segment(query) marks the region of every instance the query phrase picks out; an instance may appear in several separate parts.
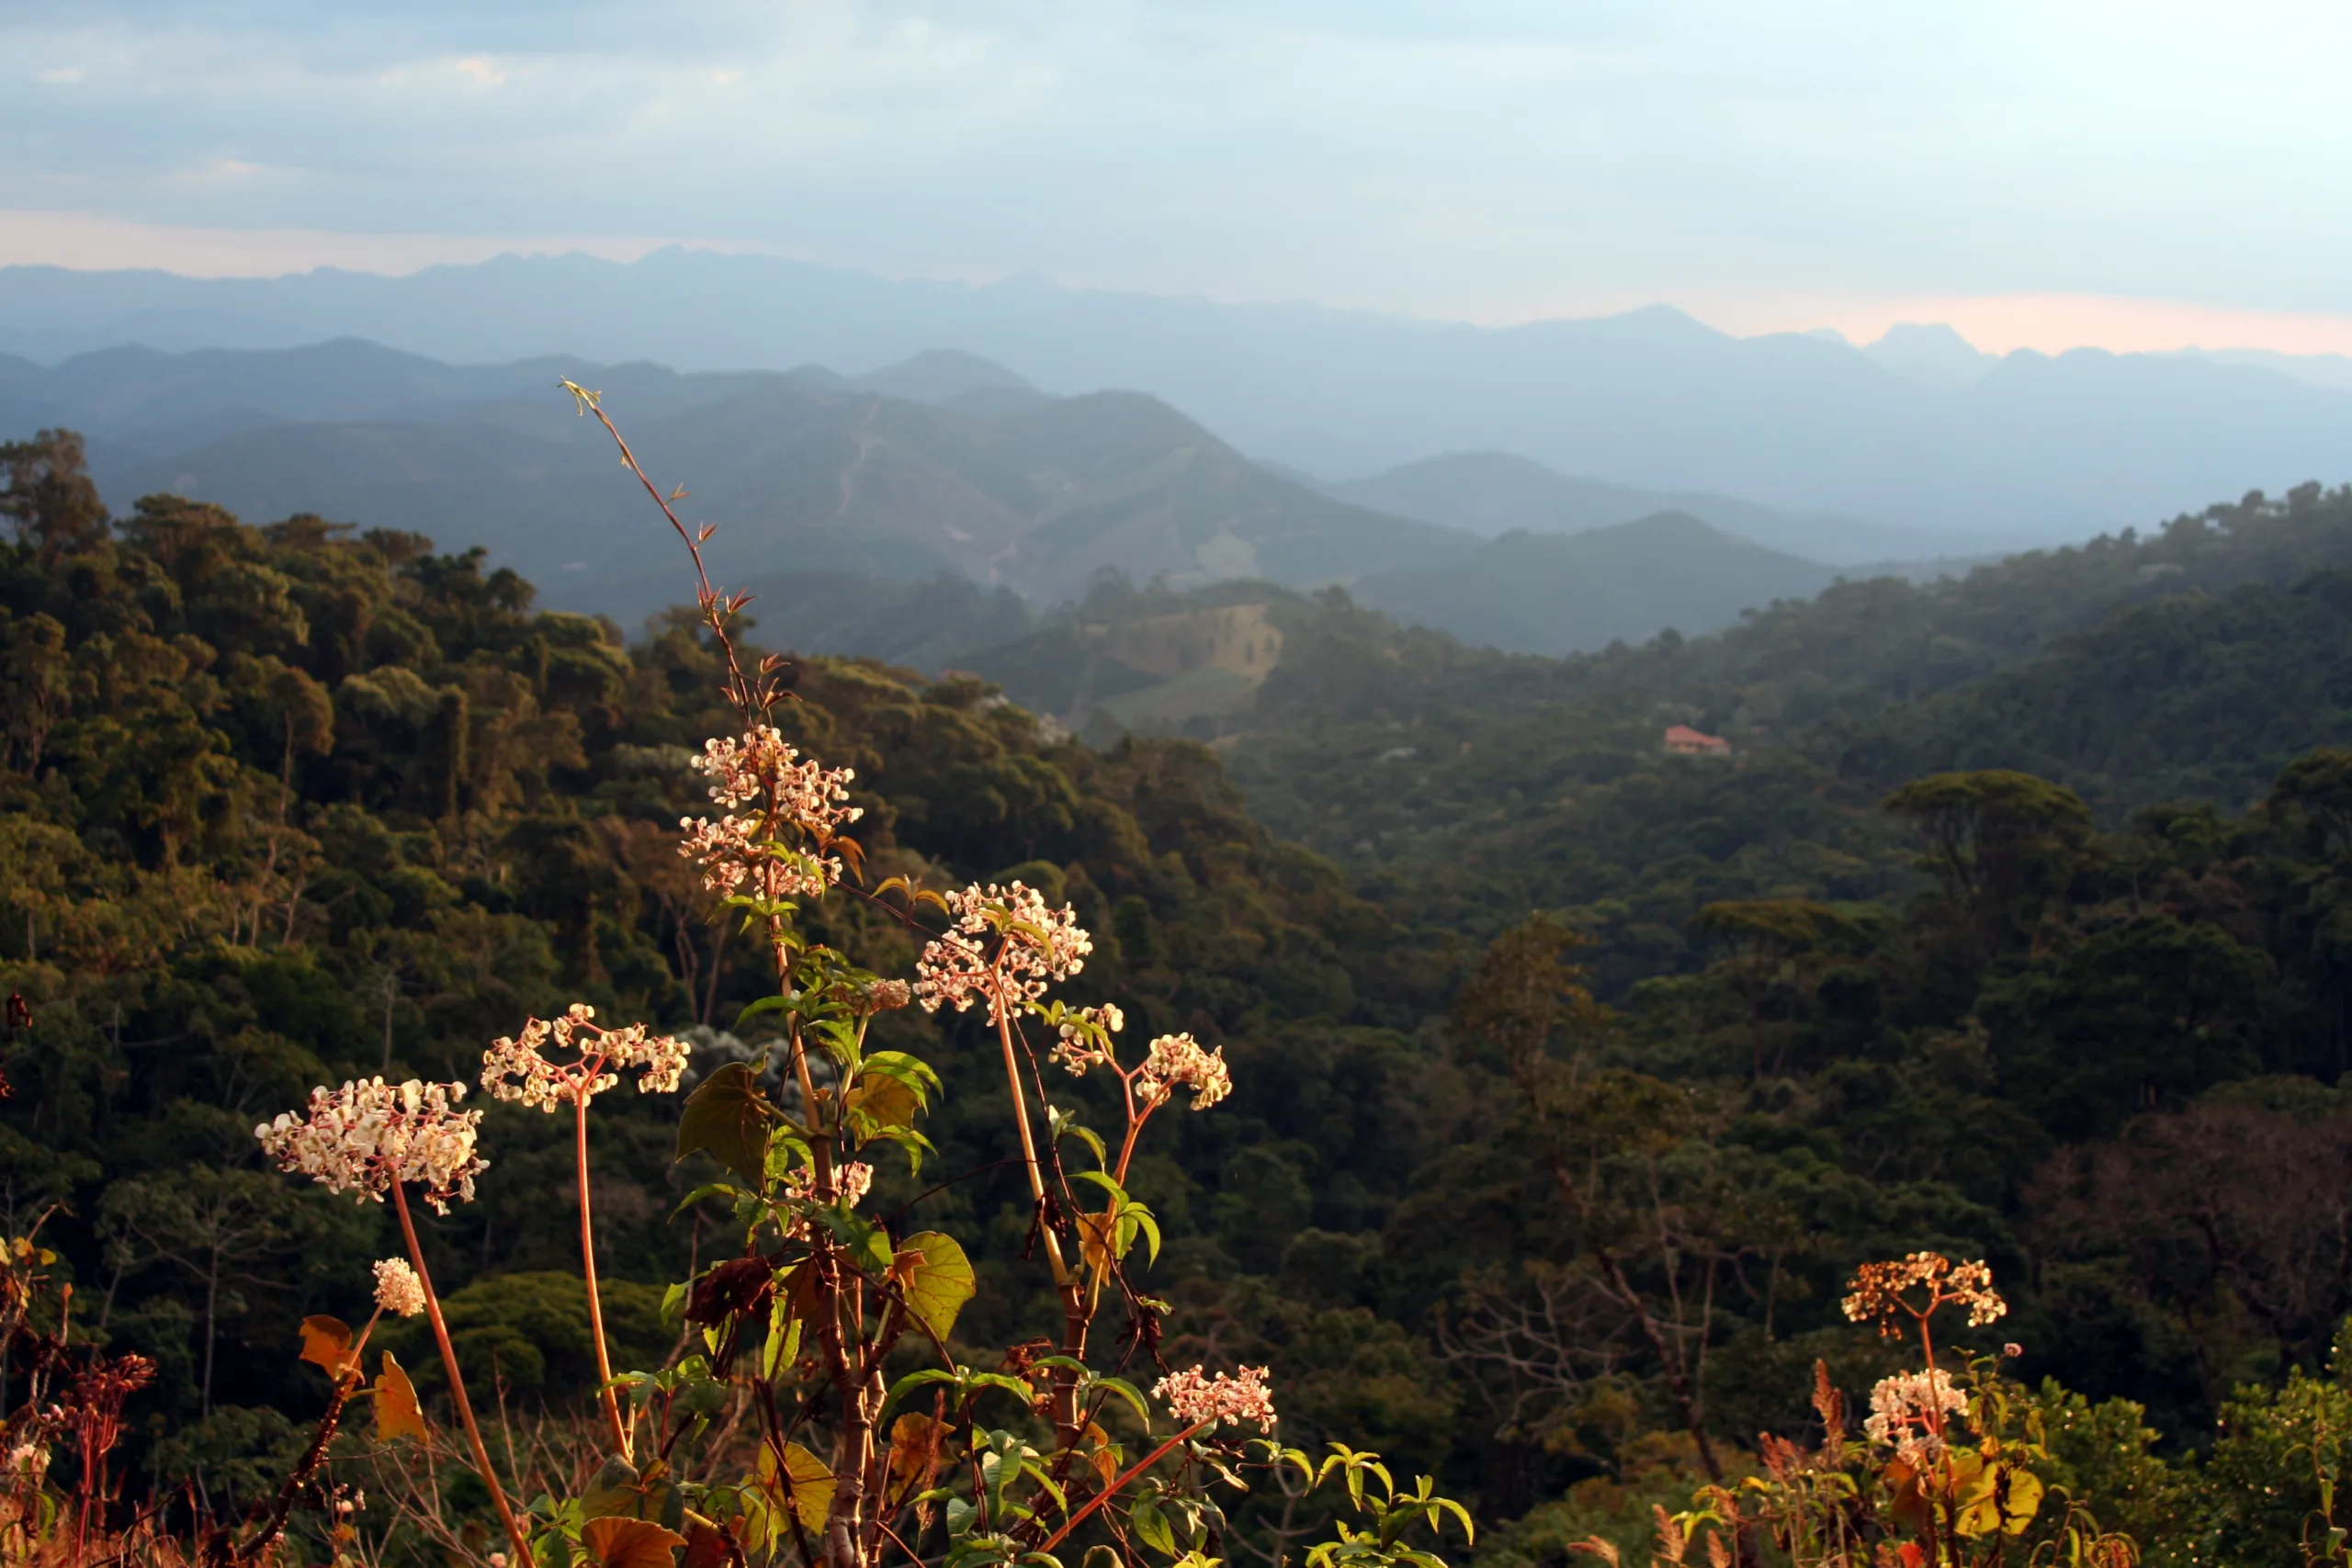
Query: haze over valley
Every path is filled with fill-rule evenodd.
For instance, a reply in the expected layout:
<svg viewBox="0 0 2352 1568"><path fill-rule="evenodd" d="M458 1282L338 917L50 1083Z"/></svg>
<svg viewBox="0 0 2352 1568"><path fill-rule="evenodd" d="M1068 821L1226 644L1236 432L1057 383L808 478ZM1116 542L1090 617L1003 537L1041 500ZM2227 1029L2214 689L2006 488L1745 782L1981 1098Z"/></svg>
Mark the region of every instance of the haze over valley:
<svg viewBox="0 0 2352 1568"><path fill-rule="evenodd" d="M589 457L598 437L552 385L569 376L606 392L652 472L691 476L693 516L719 525L711 558L727 581L765 583L790 570L879 584L948 577L1013 592L1028 615L1079 599L1100 572L1180 588L1243 578L1303 591L1336 584L1392 615L1510 649L1552 654L1714 629L1780 597L1807 598L1841 574L1933 575L2020 549L2156 522L2255 473L2293 481L2352 457L2352 392L2273 368L2159 355L1981 355L1948 332L1898 331L1864 351L1815 337L1730 338L1668 310L1498 332L1021 286L969 290L680 252L634 265L520 258L392 279L319 275L248 282L0 269L0 343L33 349L66 332L247 343L344 321L461 356L448 362L354 337L285 348L123 346L0 362L0 413L14 429L62 424L86 433L102 490L118 505L155 491L205 496L246 517L309 511L474 542L542 585L547 603L637 622L666 602L650 570L666 547L637 513L640 498ZM576 339L620 350L668 337L677 363L770 356L769 368L679 369L558 354L501 361L494 356ZM795 355L807 348L848 365L949 332L1044 368L1045 385L1003 362L935 344L854 375ZM997 622L932 639L950 658Z"/></svg>

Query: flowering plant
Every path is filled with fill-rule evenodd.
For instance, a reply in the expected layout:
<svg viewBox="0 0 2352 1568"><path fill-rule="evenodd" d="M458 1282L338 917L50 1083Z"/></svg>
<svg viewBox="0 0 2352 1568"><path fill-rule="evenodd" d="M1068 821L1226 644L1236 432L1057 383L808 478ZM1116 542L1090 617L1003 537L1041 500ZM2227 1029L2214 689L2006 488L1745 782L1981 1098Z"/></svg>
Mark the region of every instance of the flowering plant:
<svg viewBox="0 0 2352 1568"><path fill-rule="evenodd" d="M382 1201L388 1191L397 1197L404 1181L419 1182L425 1201L445 1215L451 1199L472 1201L476 1178L489 1164L475 1152L481 1112L456 1110L467 1092L462 1083L426 1083L413 1079L392 1086L379 1077L345 1083L338 1089L317 1088L303 1113L285 1112L254 1130L265 1151L284 1170L308 1175L333 1192L356 1191L362 1201Z"/></svg>
<svg viewBox="0 0 2352 1568"><path fill-rule="evenodd" d="M409 1256L375 1266L377 1313L429 1319L476 1472L503 1526L503 1548L488 1553L445 1529L437 1543L491 1568L583 1563L744 1568L1059 1563L1063 1549L1204 1567L1227 1522L1215 1495L1241 1487L1245 1471L1290 1474L1309 1489L1339 1477L1363 1529L1342 1525L1312 1561L1353 1568L1443 1567L1407 1535L1469 1517L1430 1487L1399 1488L1375 1456L1338 1446L1320 1461L1279 1443L1268 1368L1170 1367L1159 1351L1166 1305L1136 1290L1129 1259L1159 1249L1157 1219L1125 1187L1143 1128L1182 1089L1204 1111L1234 1090L1224 1052L1181 1032L1153 1038L1138 1061L1120 1061L1121 1008L1061 1001L1052 990L1081 974L1094 943L1075 908L1019 880L933 891L901 874L864 889L853 772L804 756L776 722L786 701L775 660L745 669L731 629L743 601L710 588L695 533L646 484L695 559L699 605L738 723L694 758L716 813L681 818L678 850L773 965L774 993L743 1010L778 1031L764 1055L718 1066L696 1083L677 1122L677 1158L707 1156L718 1171L681 1209L724 1213L725 1247L668 1296L683 1337L662 1367L616 1372L608 1357L595 1261L588 1128L592 1101L634 1071L641 1094L675 1090L690 1064L688 1046L641 1023L605 1025L582 1003L489 1043L480 1082L493 1098L548 1112L571 1108L582 1267L607 1450L591 1484L514 1506L481 1436L405 1194L412 1182L437 1212L472 1196L481 1119L458 1085L351 1083L255 1130L280 1168L394 1206ZM871 1042L876 1019L918 1003L926 1015L982 1012L1006 1077L1012 1154L1028 1186L1031 1233L1062 1310L1060 1337L1013 1347L990 1371L957 1332L979 1278L956 1237L873 1210L876 1156L894 1148L917 1168L933 1148L920 1128L942 1080L921 1057ZM374 1397L379 1426L414 1405L394 1362L366 1390L357 1364L374 1319L356 1335L330 1319L305 1325L334 1389L320 1435L290 1488L311 1483L345 1401ZM841 894L913 933L920 948L910 981L868 972L803 928L803 907ZM1125 1124L1116 1147L1046 1099L1045 1066L1114 1077ZM1107 1302L1126 1317L1114 1367L1090 1343ZM605 423L633 473L637 462L590 392L572 387L582 410ZM1125 1371L1139 1360L1160 1373L1148 1398ZM283 1511L237 1550L267 1551ZM399 1430L428 1437L420 1412Z"/></svg>
<svg viewBox="0 0 2352 1568"><path fill-rule="evenodd" d="M1848 1434L1844 1399L1817 1361L1814 1405L1824 1437L1815 1450L1768 1433L1759 1439L1760 1472L1740 1484L1703 1487L1688 1512L1659 1515L1657 1562L1681 1565L1702 1545L1711 1564L1752 1561L1763 1541L1791 1562L1830 1568L1886 1564L1910 1568L1991 1568L2019 1551L2029 1562L2072 1562L2096 1568L2136 1568L2139 1548L2130 1538L2107 1531L2081 1503L2043 1479L2050 1455L2040 1416L1999 1373L2000 1364L2023 1353L2013 1342L1996 1354L1965 1357L1956 1372L1939 1362L1931 1322L1939 1312L1956 1308L1974 1326L1989 1325L2007 1313L1986 1265L1921 1252L1859 1268L1841 1303L1849 1321L1873 1324L1886 1338L1917 1339L1921 1365L1883 1377L1872 1387L1860 1440ZM1614 1560L1617 1548L1596 1539L1578 1549Z"/></svg>

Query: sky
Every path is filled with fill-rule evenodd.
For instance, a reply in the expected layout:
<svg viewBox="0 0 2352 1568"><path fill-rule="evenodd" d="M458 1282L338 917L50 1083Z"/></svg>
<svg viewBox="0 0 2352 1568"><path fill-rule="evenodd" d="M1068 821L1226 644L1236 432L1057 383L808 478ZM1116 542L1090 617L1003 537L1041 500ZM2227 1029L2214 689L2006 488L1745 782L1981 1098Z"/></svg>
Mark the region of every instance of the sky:
<svg viewBox="0 0 2352 1568"><path fill-rule="evenodd" d="M985 279L1032 272L1073 286L1328 305L1493 324L1671 303L1734 333L1832 327L1865 342L1896 321L1947 321L1984 348L2245 346L2352 353L2352 116L2341 111L2340 62L2352 53L2352 6L2163 0L767 0L654 6L593 0L211 0L209 4L0 1L0 261L260 276L324 265L390 273L521 249L631 257L673 241L793 256L891 275Z"/></svg>

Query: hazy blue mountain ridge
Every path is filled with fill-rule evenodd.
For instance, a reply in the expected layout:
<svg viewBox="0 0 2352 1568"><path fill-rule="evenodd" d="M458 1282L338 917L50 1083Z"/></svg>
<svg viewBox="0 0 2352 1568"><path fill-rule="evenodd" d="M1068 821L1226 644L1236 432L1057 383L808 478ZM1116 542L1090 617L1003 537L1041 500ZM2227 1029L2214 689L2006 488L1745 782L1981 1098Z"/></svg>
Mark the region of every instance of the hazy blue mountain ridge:
<svg viewBox="0 0 2352 1568"><path fill-rule="evenodd" d="M715 573L734 583L808 572L906 583L950 573L1050 604L1078 595L1100 570L1183 587L1235 577L1265 577L1304 587L1408 566L1470 547L1469 535L1353 506L1261 468L1159 400L1128 391L1051 399L1001 367L965 355L930 355L864 378L821 370L681 376L650 366L598 367L570 359L463 370L347 341L282 353L167 355L128 350L84 357L46 374L9 366L0 386L0 429L61 424L87 431L103 491L119 510L138 495L164 490L216 501L242 515L269 519L300 510L474 542L542 584L549 604L636 619L677 597L673 537L611 456L606 437L555 386L566 375L603 390L650 474L690 487L684 513L721 525L708 550ZM209 422L185 422L205 386L218 387L223 412ZM930 401L865 389L894 386Z"/></svg>
<svg viewBox="0 0 2352 1568"><path fill-rule="evenodd" d="M390 278L323 271L275 279L191 280L161 274L0 268L0 348L42 357L135 340L163 347L286 345L348 333L451 360L524 359L564 351L605 362L650 359L689 369L742 369L807 363L876 367L946 345L1005 365L1046 390L1138 388L1186 411L1238 446L1323 476L1371 473L1445 451L1511 450L1559 470L1652 491L1733 494L1778 510L1853 515L1904 528L1963 530L1981 539L2072 538L2201 505L2211 497L2352 472L2352 396L2263 367L2198 356L2011 354L1970 385L1928 385L1849 344L1798 334L1735 339L1661 306L1611 318L1486 329L1293 305L1240 305L1068 288L1028 277L983 286L886 278L785 260L668 250L625 266L580 256L513 258Z"/></svg>
<svg viewBox="0 0 2352 1568"><path fill-rule="evenodd" d="M1911 531L1831 514L1792 513L1722 494L1647 491L1584 476L1563 475L1521 456L1499 452L1447 453L1374 475L1322 486L1334 496L1382 511L1467 530L1490 539L1515 530L1536 534L1573 534L1625 524L1664 512L1684 513L1733 535L1773 548L1838 565L1989 553L2005 542L2021 548L2028 541L1957 529Z"/></svg>
<svg viewBox="0 0 2352 1568"><path fill-rule="evenodd" d="M1398 620L1447 631L1466 643L1550 655L1598 650L1614 642L1643 644L1662 631L1709 632L1736 622L1743 610L1765 608L1776 600L1808 600L1838 579L1836 569L1728 535L1689 513L1668 511L1625 524L1570 535L1509 532L1465 556L1417 572L1367 574L1352 590L1357 600Z"/></svg>

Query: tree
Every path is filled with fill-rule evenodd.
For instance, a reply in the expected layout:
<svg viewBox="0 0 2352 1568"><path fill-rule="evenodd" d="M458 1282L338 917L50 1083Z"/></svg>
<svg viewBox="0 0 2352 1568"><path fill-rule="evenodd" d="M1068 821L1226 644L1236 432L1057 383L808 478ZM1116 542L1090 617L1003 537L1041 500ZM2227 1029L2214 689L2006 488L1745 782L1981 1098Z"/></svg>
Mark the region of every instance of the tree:
<svg viewBox="0 0 2352 1568"><path fill-rule="evenodd" d="M1927 842L1923 866L1938 877L1951 901L1970 910L1981 961L1987 958L2015 939L2038 898L2062 887L2074 853L2090 829L2089 811L2075 792L2029 774L2007 770L1939 773L1905 785L1887 797L1885 808L1913 823Z"/></svg>
<svg viewBox="0 0 2352 1568"><path fill-rule="evenodd" d="M1765 1074L1763 1007L1772 986L1784 979L1802 980L1803 961L1832 943L1857 934L1855 922L1826 904L1805 899L1718 901L1704 906L1690 923L1693 931L1718 941L1729 950L1729 975L1746 1004L1751 1047L1750 1079L1760 1082ZM1779 1073L1786 1056L1785 1042L1773 1057L1773 1070Z"/></svg>
<svg viewBox="0 0 2352 1568"><path fill-rule="evenodd" d="M199 1393L202 1414L210 1415L218 1326L222 1316L243 1312L238 1286L268 1289L279 1282L265 1269L295 1241L295 1202L281 1184L248 1169L196 1165L166 1176L130 1179L112 1184L101 1200L101 1214L119 1239L125 1273L161 1261L176 1267L201 1287L202 1350Z"/></svg>
<svg viewBox="0 0 2352 1568"><path fill-rule="evenodd" d="M33 544L40 563L47 567L62 554L85 548L107 536L107 515L96 486L88 473L83 438L72 431L47 428L29 441L0 444L0 469L6 470L6 485L0 491L0 513L15 521L19 539Z"/></svg>

